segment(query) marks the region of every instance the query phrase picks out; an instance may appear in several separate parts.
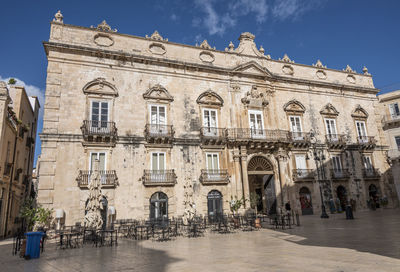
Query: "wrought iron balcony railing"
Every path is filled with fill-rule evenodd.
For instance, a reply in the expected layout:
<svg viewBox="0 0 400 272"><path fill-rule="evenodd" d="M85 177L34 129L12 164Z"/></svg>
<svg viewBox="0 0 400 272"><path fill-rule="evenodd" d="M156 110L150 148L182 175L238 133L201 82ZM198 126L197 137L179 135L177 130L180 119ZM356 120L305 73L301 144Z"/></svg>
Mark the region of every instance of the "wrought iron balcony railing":
<svg viewBox="0 0 400 272"><path fill-rule="evenodd" d="M267 130L263 129L241 128L233 128L231 129L226 129L227 137L228 139L233 140L257 140L264 141L277 142L281 141L288 142L290 138L289 136L289 132L284 130Z"/></svg>
<svg viewBox="0 0 400 272"><path fill-rule="evenodd" d="M170 142L174 135L173 125L150 124L146 124L145 129L145 136L147 141L150 142Z"/></svg>
<svg viewBox="0 0 400 272"><path fill-rule="evenodd" d="M171 170L144 170L143 180L143 184L146 186L163 186L161 185L168 186L172 186L176 184L177 177L173 169Z"/></svg>
<svg viewBox="0 0 400 272"><path fill-rule="evenodd" d="M292 177L294 181L302 181L311 180L315 179L315 170L309 169L294 169L292 173Z"/></svg>
<svg viewBox="0 0 400 272"><path fill-rule="evenodd" d="M98 142L105 141L114 141L117 135L117 129L115 123L115 122L94 121L92 120L84 120L82 127L81 125L81 130L84 137L86 141L94 141Z"/></svg>
<svg viewBox="0 0 400 272"><path fill-rule="evenodd" d="M296 142L310 142L311 134L312 133L304 132L289 132L290 137L291 141Z"/></svg>
<svg viewBox="0 0 400 272"><path fill-rule="evenodd" d="M348 169L337 169L331 168L333 169L330 169L332 179L336 179L334 180L341 179L346 179L350 178L350 173Z"/></svg>
<svg viewBox="0 0 400 272"><path fill-rule="evenodd" d="M208 144L206 145L213 144L221 144L225 142L226 138L226 129L224 128L210 127L201 127L200 132L200 137L202 141L203 144Z"/></svg>
<svg viewBox="0 0 400 272"><path fill-rule="evenodd" d="M376 143L375 137L373 136L358 136L357 139L357 143L361 145L375 145Z"/></svg>
<svg viewBox="0 0 400 272"><path fill-rule="evenodd" d="M201 172L200 180L204 185L211 184L225 184L229 183L229 178L228 171L225 169L202 169Z"/></svg>
<svg viewBox="0 0 400 272"><path fill-rule="evenodd" d="M346 144L346 135L342 134L327 134L326 137L326 142L329 144L335 144L333 145L342 144Z"/></svg>
<svg viewBox="0 0 400 272"><path fill-rule="evenodd" d="M364 168L363 171L363 177L366 179L375 179L380 177L381 175L381 174L378 169L372 168Z"/></svg>
<svg viewBox="0 0 400 272"><path fill-rule="evenodd" d="M116 187L118 184L118 178L115 170L100 170L100 177L101 187ZM94 171L90 170L80 170L77 178L76 179L80 188L87 188L90 182L91 182L91 178Z"/></svg>

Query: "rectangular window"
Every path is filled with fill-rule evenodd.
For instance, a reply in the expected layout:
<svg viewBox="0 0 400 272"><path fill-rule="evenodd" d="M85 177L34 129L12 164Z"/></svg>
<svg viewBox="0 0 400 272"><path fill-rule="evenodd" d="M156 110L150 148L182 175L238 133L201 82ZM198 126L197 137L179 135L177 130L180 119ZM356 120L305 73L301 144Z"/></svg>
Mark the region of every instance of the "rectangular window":
<svg viewBox="0 0 400 272"><path fill-rule="evenodd" d="M208 136L217 136L218 132L217 127L218 127L217 120L217 111L212 109L203 109L203 120L204 134Z"/></svg>
<svg viewBox="0 0 400 272"><path fill-rule="evenodd" d="M368 140L367 135L365 122L363 121L356 121L357 135L360 142L367 142Z"/></svg>
<svg viewBox="0 0 400 272"><path fill-rule="evenodd" d="M336 171L341 172L343 168L342 167L341 157L339 156L333 156L332 158L332 162L334 171Z"/></svg>
<svg viewBox="0 0 400 272"><path fill-rule="evenodd" d="M394 104L389 104L389 109L392 119L395 119L400 118L400 110L398 104L399 103L392 103Z"/></svg>
<svg viewBox="0 0 400 272"><path fill-rule="evenodd" d="M91 117L90 115L91 121L91 126L97 128L106 128L108 125L109 117L109 111L108 102L96 101L92 101L91 104Z"/></svg>
<svg viewBox="0 0 400 272"><path fill-rule="evenodd" d="M249 123L251 131L251 136L254 137L263 137L265 136L264 132L264 128L262 116L262 111L249 110L248 112L249 116Z"/></svg>
<svg viewBox="0 0 400 272"><path fill-rule="evenodd" d="M306 160L305 155L295 155L295 159L296 165L297 175L300 177L306 176L307 175L307 171Z"/></svg>
<svg viewBox="0 0 400 272"><path fill-rule="evenodd" d="M364 168L368 171L372 171L373 169L371 156L365 156L363 157L364 159Z"/></svg>
<svg viewBox="0 0 400 272"><path fill-rule="evenodd" d="M396 146L397 144L397 149L400 150L400 136L395 136Z"/></svg>
<svg viewBox="0 0 400 272"><path fill-rule="evenodd" d="M292 134L295 139L300 139L300 140L304 138L302 134L302 130L300 116L291 116L289 117L290 121L290 126Z"/></svg>
<svg viewBox="0 0 400 272"><path fill-rule="evenodd" d="M152 125L165 125L167 124L166 117L166 108L165 106L157 105L151 105L150 108L150 113L151 119L150 121Z"/></svg>
<svg viewBox="0 0 400 272"><path fill-rule="evenodd" d="M101 183L104 184L106 183L106 172L105 174L106 166L106 153L104 152L91 152L90 154L89 171L90 169L89 176L89 183L92 174L95 169L95 161L98 160L99 160L99 167Z"/></svg>
<svg viewBox="0 0 400 272"><path fill-rule="evenodd" d="M214 153L207 153L206 155L207 169L210 170L218 170L219 168L219 161L218 154Z"/></svg>
<svg viewBox="0 0 400 272"><path fill-rule="evenodd" d="M166 156L164 152L153 152L151 155L152 158L151 163L151 170L159 171L163 171L165 170L166 162Z"/></svg>
<svg viewBox="0 0 400 272"><path fill-rule="evenodd" d="M330 119L326 118L325 121L326 133L329 139L330 140L334 140L332 141L338 140L336 127L336 123L335 119Z"/></svg>

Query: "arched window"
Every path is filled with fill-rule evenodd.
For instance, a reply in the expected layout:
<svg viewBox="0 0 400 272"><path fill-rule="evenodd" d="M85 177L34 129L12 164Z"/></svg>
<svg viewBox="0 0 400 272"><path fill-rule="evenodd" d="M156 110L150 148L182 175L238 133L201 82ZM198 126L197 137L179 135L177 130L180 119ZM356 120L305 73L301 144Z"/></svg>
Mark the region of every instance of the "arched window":
<svg viewBox="0 0 400 272"><path fill-rule="evenodd" d="M168 217L168 199L167 195L162 192L156 192L151 196L150 201L150 219L167 219Z"/></svg>

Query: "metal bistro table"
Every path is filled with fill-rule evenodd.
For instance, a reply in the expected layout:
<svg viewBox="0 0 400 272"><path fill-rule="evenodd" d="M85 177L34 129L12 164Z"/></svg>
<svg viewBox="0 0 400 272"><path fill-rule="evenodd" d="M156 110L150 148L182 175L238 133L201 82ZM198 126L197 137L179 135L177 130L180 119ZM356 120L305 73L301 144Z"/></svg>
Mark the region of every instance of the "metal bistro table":
<svg viewBox="0 0 400 272"><path fill-rule="evenodd" d="M109 238L110 246L117 245L118 245L118 232L115 230L107 229L105 230L101 230L99 231L100 235L100 245L103 246L104 246L107 240L107 238Z"/></svg>
<svg viewBox="0 0 400 272"><path fill-rule="evenodd" d="M137 225L139 226L135 226L136 239L139 240L140 238L140 240L144 239L145 236L146 240L150 239L149 238L149 230L150 226L146 225Z"/></svg>
<svg viewBox="0 0 400 272"><path fill-rule="evenodd" d="M75 231L61 231L59 235L60 235L60 239L59 244L60 244L60 248L64 249L69 248L75 248L78 246L78 242L77 241L79 237L79 232ZM74 236L75 238L75 242L74 246L72 243L73 239ZM64 238L66 238L66 241L64 241Z"/></svg>

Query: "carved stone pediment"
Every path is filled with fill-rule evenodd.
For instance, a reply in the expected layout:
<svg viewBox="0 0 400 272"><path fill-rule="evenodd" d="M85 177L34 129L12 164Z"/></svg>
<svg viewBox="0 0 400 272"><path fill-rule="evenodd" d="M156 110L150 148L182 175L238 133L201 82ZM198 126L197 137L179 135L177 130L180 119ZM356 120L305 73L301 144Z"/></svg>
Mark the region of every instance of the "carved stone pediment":
<svg viewBox="0 0 400 272"><path fill-rule="evenodd" d="M290 101L284 105L284 111L288 113L289 114L303 114L305 111L306 110L303 104L297 100L296 101L295 99Z"/></svg>
<svg viewBox="0 0 400 272"><path fill-rule="evenodd" d="M213 105L222 107L224 102L222 98L216 93L211 90L207 90L209 91L204 92L198 97L196 101L198 104L209 105Z"/></svg>
<svg viewBox="0 0 400 272"><path fill-rule="evenodd" d="M353 118L363 119L367 119L368 118L368 114L366 110L361 107L361 105L357 105L357 106L353 112L352 115Z"/></svg>
<svg viewBox="0 0 400 272"><path fill-rule="evenodd" d="M320 112L320 114L333 117L339 115L339 113L334 106L330 103L329 103L327 104L326 104Z"/></svg>
<svg viewBox="0 0 400 272"><path fill-rule="evenodd" d="M245 63L233 68L233 72L235 72L247 75L259 76L266 77L264 76L269 76L271 75L268 70L261 66L261 65L254 61L250 61L250 62Z"/></svg>
<svg viewBox="0 0 400 272"><path fill-rule="evenodd" d="M164 87L158 84L157 84L146 91L143 95L144 99L150 99L159 101L159 100L172 102L174 99Z"/></svg>
<svg viewBox="0 0 400 272"><path fill-rule="evenodd" d="M105 20L104 20L99 24L98 24L96 28L98 31L111 32L117 32L117 29L113 29L109 26ZM93 29L93 26L92 27Z"/></svg>
<svg viewBox="0 0 400 272"><path fill-rule="evenodd" d="M112 84L108 82L103 78L96 78L95 80L91 81L84 86L82 91L86 94L106 95L113 96L118 96L118 92L115 86Z"/></svg>
<svg viewBox="0 0 400 272"><path fill-rule="evenodd" d="M144 36L148 39L151 39L159 41L168 41L168 39L164 39L159 33L156 29L150 37L148 35Z"/></svg>
<svg viewBox="0 0 400 272"><path fill-rule="evenodd" d="M257 107L266 107L269 103L267 99L266 91L265 93L258 89L257 86L253 86L251 90L246 93L245 95L246 96L241 99L242 103L246 106Z"/></svg>

